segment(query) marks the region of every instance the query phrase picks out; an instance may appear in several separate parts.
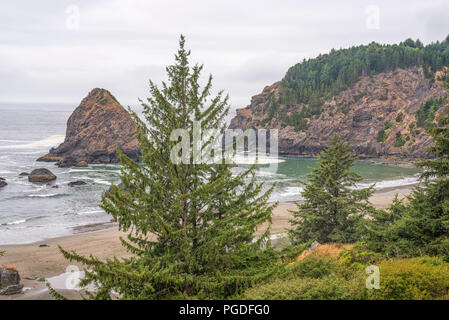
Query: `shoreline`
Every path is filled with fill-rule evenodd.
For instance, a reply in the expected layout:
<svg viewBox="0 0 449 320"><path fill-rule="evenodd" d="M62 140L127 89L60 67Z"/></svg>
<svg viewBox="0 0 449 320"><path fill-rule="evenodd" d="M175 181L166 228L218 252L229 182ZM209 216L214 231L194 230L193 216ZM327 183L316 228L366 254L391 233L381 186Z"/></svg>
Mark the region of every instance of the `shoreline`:
<svg viewBox="0 0 449 320"><path fill-rule="evenodd" d="M4 256L0 257L0 265L13 265L19 272L23 283L27 291L21 294L12 296L0 296L0 300L9 299L51 299L43 281L39 281L40 277L46 279L64 274L68 266L75 265L81 270L83 266L71 262L65 259L60 252L58 246L70 251L74 250L81 255L87 256L91 254L102 260L116 256L117 258L130 256L122 246L119 238L127 235L117 229L117 224L108 223L89 225L80 227L77 233L71 235L43 240L27 244L0 245L0 251L5 251ZM375 190L369 201L377 208L388 208L397 193L400 200L409 194L417 184L413 184ZM295 210L297 205L293 202L282 202L273 211L273 221L270 232L272 236L288 232L290 225L289 220L293 217L289 210ZM79 297L79 292L75 290L68 290L65 294L73 298ZM262 225L261 230L266 226Z"/></svg>

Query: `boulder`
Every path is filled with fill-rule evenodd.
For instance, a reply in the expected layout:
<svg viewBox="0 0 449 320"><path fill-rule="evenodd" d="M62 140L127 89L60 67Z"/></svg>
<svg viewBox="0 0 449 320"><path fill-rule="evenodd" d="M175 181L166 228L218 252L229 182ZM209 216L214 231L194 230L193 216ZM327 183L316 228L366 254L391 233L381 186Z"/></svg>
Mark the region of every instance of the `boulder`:
<svg viewBox="0 0 449 320"><path fill-rule="evenodd" d="M27 172L23 172L19 174L19 177L29 176L29 173Z"/></svg>
<svg viewBox="0 0 449 320"><path fill-rule="evenodd" d="M22 293L22 290L24 286L23 284L20 284L16 285L12 285L5 288L4 289L0 289L0 295L11 295L18 294Z"/></svg>
<svg viewBox="0 0 449 320"><path fill-rule="evenodd" d="M92 90L74 111L68 120L66 134L64 142L56 148L52 148L48 154L38 159L38 161L56 161L58 166L62 167L81 166L85 166L90 163L99 164L118 163L119 161L116 149L118 148L131 158L137 160L140 152L137 137L137 129L134 121L126 110L115 98L110 92L104 89L97 88Z"/></svg>
<svg viewBox="0 0 449 320"><path fill-rule="evenodd" d="M75 167L88 167L88 165L87 161L83 160L79 161L75 164Z"/></svg>
<svg viewBox="0 0 449 320"><path fill-rule="evenodd" d="M87 183L83 181L79 180L81 181L76 181L68 183L68 186L71 187L83 185L86 185Z"/></svg>
<svg viewBox="0 0 449 320"><path fill-rule="evenodd" d="M49 154L47 154L37 159L36 161L43 162L57 162L62 160L62 158L58 156L53 156Z"/></svg>
<svg viewBox="0 0 449 320"><path fill-rule="evenodd" d="M320 246L320 243L318 241L314 241L309 248L309 251L313 252L314 251Z"/></svg>
<svg viewBox="0 0 449 320"><path fill-rule="evenodd" d="M5 187L7 184L4 178L0 178L0 188Z"/></svg>
<svg viewBox="0 0 449 320"><path fill-rule="evenodd" d="M28 177L28 180L31 182L47 182L56 180L57 177L49 170L44 168L39 168L41 169L36 169L32 171Z"/></svg>
<svg viewBox="0 0 449 320"><path fill-rule="evenodd" d="M20 293L22 292L23 284L20 284L20 277L19 273L15 268L10 266L8 266L0 268L0 282L2 286L2 288L0 291L0 295L10 295Z"/></svg>

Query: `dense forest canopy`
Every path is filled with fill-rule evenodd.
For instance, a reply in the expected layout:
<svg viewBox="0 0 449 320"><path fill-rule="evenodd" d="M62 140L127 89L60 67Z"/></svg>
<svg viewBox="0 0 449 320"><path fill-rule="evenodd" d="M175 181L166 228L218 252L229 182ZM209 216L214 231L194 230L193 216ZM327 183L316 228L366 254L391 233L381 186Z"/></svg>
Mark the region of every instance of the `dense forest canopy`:
<svg viewBox="0 0 449 320"><path fill-rule="evenodd" d="M445 66L449 66L449 36L442 42L432 43L426 46L419 40L408 39L400 44L384 45L373 42L368 45L355 46L348 49L333 50L327 54L320 55L316 58L305 60L290 68L281 82L282 92L280 99L280 104L312 103L317 99L330 97L352 86L363 76L370 76L399 68L407 68L415 66L422 66L426 77L433 79L434 73Z"/></svg>

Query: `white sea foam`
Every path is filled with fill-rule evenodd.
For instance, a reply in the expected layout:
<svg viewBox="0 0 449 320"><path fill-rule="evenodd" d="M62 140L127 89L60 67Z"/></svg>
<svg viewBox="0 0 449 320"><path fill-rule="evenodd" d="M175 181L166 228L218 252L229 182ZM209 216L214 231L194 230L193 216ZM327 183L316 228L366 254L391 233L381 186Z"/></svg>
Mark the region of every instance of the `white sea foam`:
<svg viewBox="0 0 449 320"><path fill-rule="evenodd" d="M11 221L13 222L6 223L6 225L14 225L21 224L26 222L26 219L20 219L22 220Z"/></svg>
<svg viewBox="0 0 449 320"><path fill-rule="evenodd" d="M63 142L65 137L64 135L53 135L44 139L37 141L21 144L6 145L0 146L0 149L6 149L4 150L13 149L29 149L54 147Z"/></svg>
<svg viewBox="0 0 449 320"><path fill-rule="evenodd" d="M39 195L31 194L33 195L28 195L28 197L33 197L44 198L51 197L60 196L64 194L53 193L55 194L49 194Z"/></svg>
<svg viewBox="0 0 449 320"><path fill-rule="evenodd" d="M415 177L406 177L398 179L388 180L386 180L375 182L375 189L379 190L392 187L396 187L410 185L420 182L417 176L413 176ZM362 183L358 184L358 188L365 188L371 186L374 182L370 182L372 183Z"/></svg>
<svg viewBox="0 0 449 320"><path fill-rule="evenodd" d="M286 161L277 157L261 156L260 154L258 157L255 155L250 154L248 155L237 154L232 160L236 163L239 164L250 164L248 165L255 164L272 164L281 163Z"/></svg>
<svg viewBox="0 0 449 320"><path fill-rule="evenodd" d="M75 213L78 215L85 215L99 213L104 213L104 211L102 210L91 210L87 211L84 211Z"/></svg>
<svg viewBox="0 0 449 320"><path fill-rule="evenodd" d="M281 195L283 196L281 197L289 197L298 196L299 198L300 193L304 190L303 187L299 186L290 186L285 188Z"/></svg>
<svg viewBox="0 0 449 320"><path fill-rule="evenodd" d="M86 176L81 176L80 178L81 180L85 179L86 180L90 180L94 182L96 184L109 185L107 186L111 185L111 182L98 178L94 178Z"/></svg>

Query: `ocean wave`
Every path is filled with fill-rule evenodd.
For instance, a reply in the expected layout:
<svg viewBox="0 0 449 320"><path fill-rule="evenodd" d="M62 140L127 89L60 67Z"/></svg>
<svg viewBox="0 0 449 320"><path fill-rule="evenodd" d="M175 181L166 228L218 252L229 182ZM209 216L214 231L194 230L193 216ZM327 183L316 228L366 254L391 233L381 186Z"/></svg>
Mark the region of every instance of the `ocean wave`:
<svg viewBox="0 0 449 320"><path fill-rule="evenodd" d="M258 156L254 155L237 155L232 159L235 163L240 164L250 164L248 165L255 164L260 164L258 165L267 164L276 164L281 163L286 161L277 157Z"/></svg>
<svg viewBox="0 0 449 320"><path fill-rule="evenodd" d="M11 222L4 224L6 225L14 225L24 223L26 222L26 219L20 219L22 220L18 220Z"/></svg>
<svg viewBox="0 0 449 320"><path fill-rule="evenodd" d="M53 147L63 142L65 137L64 135L53 135L41 140L28 143L22 144L4 145L0 146L0 149L23 149L46 148Z"/></svg>
<svg viewBox="0 0 449 320"><path fill-rule="evenodd" d="M13 225L17 225L25 223L29 221L40 219L45 217L43 216L33 216L28 218L20 219L5 223L1 224L0 225L4 226Z"/></svg>
<svg viewBox="0 0 449 320"><path fill-rule="evenodd" d="M386 180L369 182L361 183L356 186L359 188L365 188L371 186L374 182L375 184L375 190L379 190L387 188L404 186L409 185L415 184L419 182L419 180L418 176L413 176L411 177L405 177L397 179Z"/></svg>
<svg viewBox="0 0 449 320"><path fill-rule="evenodd" d="M36 198L49 198L58 197L69 196L69 194L57 193L52 193L54 194L49 194L37 195L35 194L27 195L27 197Z"/></svg>
<svg viewBox="0 0 449 320"><path fill-rule="evenodd" d="M89 211L85 211L77 212L76 215L86 215L98 213L105 213L105 211L103 210L87 210Z"/></svg>
<svg viewBox="0 0 449 320"><path fill-rule="evenodd" d="M78 178L82 180L84 180L82 179L89 180L93 181L93 183L98 184L106 185L110 186L112 183L108 181L99 178L95 178L86 176L82 176Z"/></svg>

